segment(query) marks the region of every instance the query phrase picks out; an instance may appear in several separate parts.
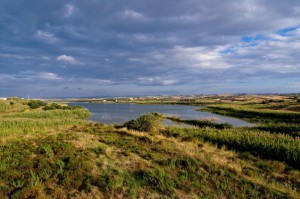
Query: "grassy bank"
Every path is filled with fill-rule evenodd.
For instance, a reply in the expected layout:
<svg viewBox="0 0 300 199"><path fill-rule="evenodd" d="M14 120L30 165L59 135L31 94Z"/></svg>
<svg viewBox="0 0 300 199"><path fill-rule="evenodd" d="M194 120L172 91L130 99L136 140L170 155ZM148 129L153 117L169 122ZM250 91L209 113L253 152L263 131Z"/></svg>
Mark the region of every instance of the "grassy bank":
<svg viewBox="0 0 300 199"><path fill-rule="evenodd" d="M295 138L300 136L300 114L297 110L298 105L293 102L283 102L281 103L277 102L272 103L243 103L233 104L235 103L219 104L209 105L201 109L201 110L215 113L223 115L235 117L243 119L252 122L259 124L251 128L260 131L267 131L271 133L282 134L286 134L295 137Z"/></svg>
<svg viewBox="0 0 300 199"><path fill-rule="evenodd" d="M32 108L28 105L29 101L19 99L19 100L10 101L6 102L0 102L0 108L2 111L0 115L0 141L5 142L10 139L21 139L26 136L38 136L41 134L46 134L50 132L56 131L70 127L74 125L81 125L85 123L84 119L90 116L89 111L83 108L75 107L72 109L65 110L61 109L53 110L43 110L43 106L41 107Z"/></svg>
<svg viewBox="0 0 300 199"><path fill-rule="evenodd" d="M299 123L300 121L300 113L296 112L288 111L276 110L264 109L260 109L247 106L227 104L222 104L220 105L211 105L207 106L204 108L202 110L224 115L226 115L240 118L248 120L253 122L268 123Z"/></svg>
<svg viewBox="0 0 300 199"><path fill-rule="evenodd" d="M281 134L273 134L266 132L249 130L233 129L219 130L212 128L204 128L200 129L186 128L188 129L180 128L170 128L164 132L165 135L175 137L181 137L185 139L192 139L196 138L204 141L208 141L216 144L220 146L225 146L231 149L234 149L240 151L247 151L264 158L282 161L294 166L300 166L300 138L293 138L292 136Z"/></svg>
<svg viewBox="0 0 300 199"><path fill-rule="evenodd" d="M219 129L225 129L232 128L234 127L230 124L226 123L217 123L206 120L188 119L182 119L178 117L174 116L172 117L166 117L166 119L168 119L174 122L182 123L187 124L194 126L201 127L199 128L208 127Z"/></svg>

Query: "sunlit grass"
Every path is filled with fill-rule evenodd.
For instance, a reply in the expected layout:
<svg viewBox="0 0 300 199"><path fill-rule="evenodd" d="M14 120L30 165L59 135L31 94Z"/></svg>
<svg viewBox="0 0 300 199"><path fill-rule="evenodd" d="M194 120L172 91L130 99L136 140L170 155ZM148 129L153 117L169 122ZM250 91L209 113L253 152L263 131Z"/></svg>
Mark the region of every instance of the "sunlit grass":
<svg viewBox="0 0 300 199"><path fill-rule="evenodd" d="M300 138L295 138L291 136L283 134L273 134L271 133L252 130L240 129L234 129L218 130L211 128L207 128L201 129L170 127L163 133L169 136L180 137L186 139L190 139L195 138L203 140L212 142L221 146L224 145L229 148L241 151L249 151L257 154L262 157L283 161L295 166L300 166Z"/></svg>

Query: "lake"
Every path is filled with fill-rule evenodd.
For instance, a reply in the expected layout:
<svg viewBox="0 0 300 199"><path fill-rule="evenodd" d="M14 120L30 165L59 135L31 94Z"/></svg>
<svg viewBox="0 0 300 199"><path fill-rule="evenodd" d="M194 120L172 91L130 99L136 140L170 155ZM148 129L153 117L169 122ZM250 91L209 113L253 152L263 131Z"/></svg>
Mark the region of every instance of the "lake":
<svg viewBox="0 0 300 199"><path fill-rule="evenodd" d="M176 115L183 119L201 119L208 120L219 123L228 123L232 125L237 127L246 126L251 126L255 125L242 120L234 118L222 116L217 114L207 112L197 111L195 110L200 108L197 106L180 105L176 105L146 104L125 104L121 103L111 104L99 104L95 103L75 102L70 102L69 105L78 105L87 108L92 114L92 116L88 118L88 120L110 124L118 123L122 124L127 121L137 118L139 116L148 112L157 112L162 113L168 116ZM171 124L170 121L166 121L167 126Z"/></svg>

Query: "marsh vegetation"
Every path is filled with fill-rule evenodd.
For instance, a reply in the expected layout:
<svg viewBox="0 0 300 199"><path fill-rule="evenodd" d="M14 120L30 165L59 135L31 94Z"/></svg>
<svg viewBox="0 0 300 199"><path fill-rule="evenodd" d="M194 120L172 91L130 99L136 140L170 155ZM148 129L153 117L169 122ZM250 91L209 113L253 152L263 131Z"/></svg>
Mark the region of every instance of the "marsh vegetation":
<svg viewBox="0 0 300 199"><path fill-rule="evenodd" d="M194 124L194 128L171 127L163 126L159 121L166 116L156 113L148 113L123 124L113 125L84 121L90 114L86 109L78 107L70 107L54 104L44 104L32 109L27 100L0 101L0 198L158 198L162 197L175 198L300 198L300 144L299 131L297 127L299 119L298 112L289 110L273 110L269 104L211 104L205 108L223 114L232 115L239 111L253 111L241 114L243 118L259 123L257 127L233 127L226 124L215 124L210 121L190 121L173 117L176 121ZM272 128L284 126L279 130Z"/></svg>

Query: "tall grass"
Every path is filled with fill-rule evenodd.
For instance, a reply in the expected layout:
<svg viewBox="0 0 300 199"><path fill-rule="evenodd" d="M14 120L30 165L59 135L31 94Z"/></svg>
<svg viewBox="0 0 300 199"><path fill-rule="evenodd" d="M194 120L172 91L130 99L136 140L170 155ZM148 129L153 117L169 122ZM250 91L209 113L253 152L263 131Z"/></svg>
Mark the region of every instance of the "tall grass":
<svg viewBox="0 0 300 199"><path fill-rule="evenodd" d="M44 133L50 130L57 130L63 127L68 127L85 123L84 119L90 116L90 112L86 109L78 107L73 108L68 110L63 109L45 111L40 109L34 110L30 110L27 105L25 106L23 101L19 101L21 102L16 102L12 105L1 103L0 104L5 104L5 106L15 106L15 108L10 111L5 109L5 113L0 114L0 131L1 139L5 140L7 136L15 137L28 134L34 135L36 133ZM25 108L26 112L20 112L20 108ZM18 112L13 112L14 109L19 110Z"/></svg>
<svg viewBox="0 0 300 199"><path fill-rule="evenodd" d="M13 101L4 101L0 100L0 114L12 112L19 112L27 109L28 107L27 103L23 102Z"/></svg>
<svg viewBox="0 0 300 199"><path fill-rule="evenodd" d="M277 123L279 124L273 123L275 124L271 123L273 124L267 124L254 127L251 128L263 131L268 131L272 133L278 133L287 134L294 137L300 137L300 126L299 124L295 124Z"/></svg>
<svg viewBox="0 0 300 199"><path fill-rule="evenodd" d="M39 119L19 118L7 118L3 119L0 119L0 134L1 136L8 135L17 135L26 134L30 133L41 132L52 129L53 130L57 130L62 127L66 127L76 125L84 124L85 122L81 120L75 119L66 119L68 118L60 119L42 119L44 120Z"/></svg>
<svg viewBox="0 0 300 199"><path fill-rule="evenodd" d="M274 134L267 132L256 131L246 130L232 129L218 130L209 128L199 129L188 128L184 129L183 128L169 127L164 133L165 135L177 137L190 138L197 138L206 141L212 142L221 146L224 145L231 149L235 149L241 151L249 151L258 155L265 158L283 161L291 165L299 167L300 163L300 138L293 138L292 136L281 134Z"/></svg>
<svg viewBox="0 0 300 199"><path fill-rule="evenodd" d="M21 118L40 119L48 119L52 118L53 119L66 118L81 119L85 119L91 115L88 110L81 108L77 108L79 109L69 110L58 110L42 111L38 110L29 112L19 113L11 113L3 115L2 118Z"/></svg>

